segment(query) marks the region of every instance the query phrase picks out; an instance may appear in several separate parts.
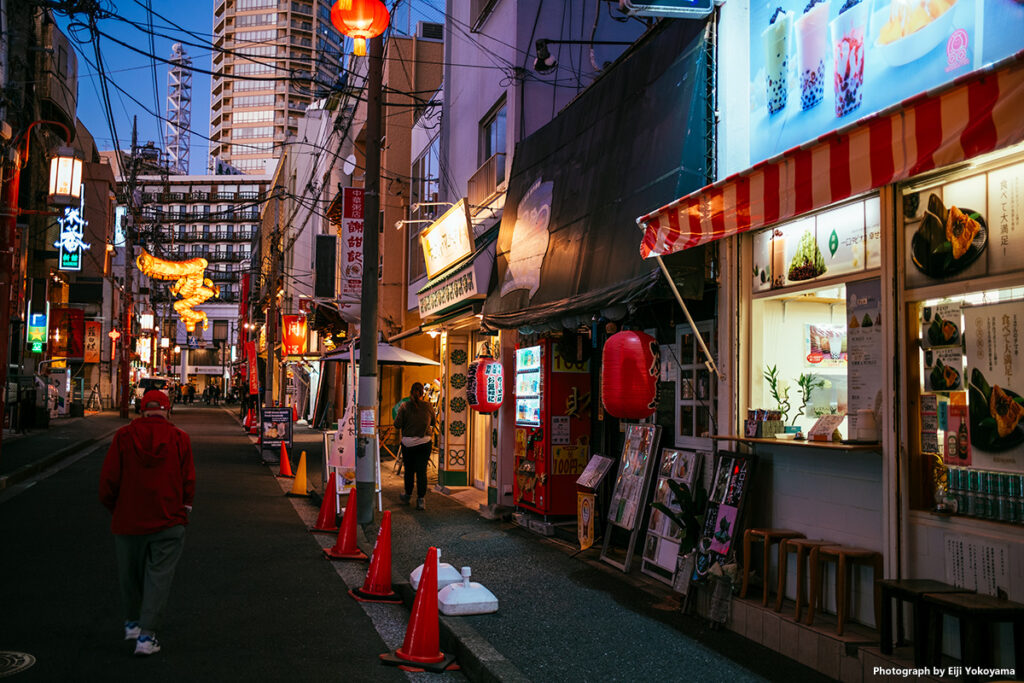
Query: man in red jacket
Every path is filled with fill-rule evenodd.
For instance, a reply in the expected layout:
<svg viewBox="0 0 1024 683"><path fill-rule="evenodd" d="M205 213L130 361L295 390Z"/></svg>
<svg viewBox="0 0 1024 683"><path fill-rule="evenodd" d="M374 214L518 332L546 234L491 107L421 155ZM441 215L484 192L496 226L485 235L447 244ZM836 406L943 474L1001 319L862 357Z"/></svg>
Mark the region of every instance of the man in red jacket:
<svg viewBox="0 0 1024 683"><path fill-rule="evenodd" d="M155 632L168 597L175 569L183 547L184 533L193 501L195 476L189 436L167 420L171 404L166 394L158 390L149 390L141 399L142 416L116 432L102 468L99 490L100 501L113 513L111 527L114 535L121 591L125 610L125 640L136 640L135 655L151 655L161 650Z"/></svg>

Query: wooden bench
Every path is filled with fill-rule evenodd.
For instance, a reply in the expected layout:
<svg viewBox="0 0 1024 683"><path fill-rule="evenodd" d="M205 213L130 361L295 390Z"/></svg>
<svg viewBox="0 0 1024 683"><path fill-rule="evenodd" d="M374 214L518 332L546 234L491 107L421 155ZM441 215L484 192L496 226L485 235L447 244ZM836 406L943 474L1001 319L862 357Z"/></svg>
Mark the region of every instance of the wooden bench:
<svg viewBox="0 0 1024 683"><path fill-rule="evenodd" d="M959 620L961 660L965 666L984 667L994 664L993 640L987 634L989 623L1009 622L1013 625L1014 665L1019 672L1024 664L1024 605L1015 602L977 593L926 593L922 601L925 611L924 619L928 624L925 658L928 665L939 665L941 660L942 615L948 615Z"/></svg>
<svg viewBox="0 0 1024 683"><path fill-rule="evenodd" d="M896 645L904 645L905 638L902 602L911 604L914 642L914 663L916 667L925 667L925 645L927 637L926 609L923 604L924 594L936 594L972 592L966 589L958 588L939 581L927 579L891 579L878 582L881 598L881 620L879 624L881 653L889 655L893 653L892 614L893 600L897 602L896 625Z"/></svg>

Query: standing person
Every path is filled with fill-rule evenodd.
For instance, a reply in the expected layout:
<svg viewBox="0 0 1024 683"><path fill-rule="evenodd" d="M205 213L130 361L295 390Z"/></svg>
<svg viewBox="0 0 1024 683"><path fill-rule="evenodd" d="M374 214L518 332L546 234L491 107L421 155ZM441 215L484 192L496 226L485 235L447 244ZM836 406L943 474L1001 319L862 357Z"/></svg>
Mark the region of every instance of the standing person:
<svg viewBox="0 0 1024 683"><path fill-rule="evenodd" d="M417 494L416 509L425 510L425 496L427 488L426 473L432 448L432 430L435 418L431 405L424 399L424 388L422 383L416 382L411 386L409 399L399 407L393 424L401 434L402 454L404 466L404 493L399 498L406 504L410 501L415 478Z"/></svg>
<svg viewBox="0 0 1024 683"><path fill-rule="evenodd" d="M120 587L125 614L124 628L126 640L136 639L135 655L152 655L161 649L156 633L183 545L185 529L193 503L195 476L189 435L168 422L169 398L163 391L149 390L143 397L141 403L142 416L116 432L102 468L99 489L100 502L112 512L111 529L114 535Z"/></svg>

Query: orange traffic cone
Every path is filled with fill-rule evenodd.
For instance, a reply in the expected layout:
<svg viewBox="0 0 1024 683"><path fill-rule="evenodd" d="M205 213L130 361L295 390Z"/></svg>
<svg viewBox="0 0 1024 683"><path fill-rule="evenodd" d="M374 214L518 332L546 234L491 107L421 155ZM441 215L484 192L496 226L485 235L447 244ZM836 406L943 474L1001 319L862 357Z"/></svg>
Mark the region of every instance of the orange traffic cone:
<svg viewBox="0 0 1024 683"><path fill-rule="evenodd" d="M292 404L293 412L293 422L297 422L298 420L298 413L296 405Z"/></svg>
<svg viewBox="0 0 1024 683"><path fill-rule="evenodd" d="M249 425L249 435L259 435L260 432L259 427L259 416L257 412L251 410L252 419Z"/></svg>
<svg viewBox="0 0 1024 683"><path fill-rule="evenodd" d="M285 442L283 440L281 444L280 467L277 477L288 478L292 478L295 476L292 471L289 457L287 451Z"/></svg>
<svg viewBox="0 0 1024 683"><path fill-rule="evenodd" d="M253 417L252 409L249 409L243 422L243 428L247 431L249 429L252 423Z"/></svg>
<svg viewBox="0 0 1024 683"><path fill-rule="evenodd" d="M391 581L391 511L384 511L380 530L373 549L369 569L362 588L349 590L349 594L357 600L365 602L392 603L396 604L402 602L401 598L392 590Z"/></svg>
<svg viewBox="0 0 1024 683"><path fill-rule="evenodd" d="M307 482L306 465L306 452L302 450L298 465L295 472L293 486L292 490L284 495L291 497L309 497Z"/></svg>
<svg viewBox="0 0 1024 683"><path fill-rule="evenodd" d="M356 530L357 518L356 492L354 488L350 493L335 545L331 548L322 550L328 559L340 559L363 560L368 559L365 553L359 549L356 543Z"/></svg>
<svg viewBox="0 0 1024 683"><path fill-rule="evenodd" d="M437 574L438 557L436 547L431 547L428 551L421 580L416 593L410 618L402 646L392 653L380 655L382 663L397 666L407 671L425 671L439 672L453 668L454 657L439 650L439 628Z"/></svg>
<svg viewBox="0 0 1024 683"><path fill-rule="evenodd" d="M319 512L318 518L314 526L309 529L312 532L337 533L339 529L336 523L337 514L337 503L336 476L334 472L331 472L321 505Z"/></svg>

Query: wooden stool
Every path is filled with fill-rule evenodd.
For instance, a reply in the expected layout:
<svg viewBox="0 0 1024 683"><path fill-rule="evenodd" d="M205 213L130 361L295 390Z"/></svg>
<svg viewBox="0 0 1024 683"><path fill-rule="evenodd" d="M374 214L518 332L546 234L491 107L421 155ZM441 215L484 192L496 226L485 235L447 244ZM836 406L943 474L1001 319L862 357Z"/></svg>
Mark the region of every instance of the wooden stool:
<svg viewBox="0 0 1024 683"><path fill-rule="evenodd" d="M795 538L783 540L780 546L779 572L775 612L781 612L784 598L787 573L788 552L796 552L797 556L796 588L795 603L795 620L799 622L801 617L807 560L814 548L829 545L834 545L834 543L826 540L815 540L803 538Z"/></svg>
<svg viewBox="0 0 1024 683"><path fill-rule="evenodd" d="M931 664L939 665L941 658L941 615L947 614L960 620L960 636L961 660L964 665L982 667L993 664L992 641L984 636L987 625L994 622L1009 622L1013 624L1014 664L1019 672L1024 663L1024 604L976 593L925 594L922 601L925 608L925 618L929 624L925 658Z"/></svg>
<svg viewBox="0 0 1024 683"><path fill-rule="evenodd" d="M958 593L971 592L967 589L959 588L938 581L926 579L910 579L900 580L893 579L878 581L881 597L881 620L878 626L880 633L880 649L883 654L891 655L893 651L892 624L892 601L895 600L897 605L896 622L896 645L903 645L905 641L904 625L902 603L907 602L912 605L914 646L914 663L916 667L925 667L925 644L928 637L927 610L923 603L924 594Z"/></svg>
<svg viewBox="0 0 1024 683"><path fill-rule="evenodd" d="M873 570L872 582L874 590L874 612L876 624L880 615L880 594L877 582L883 574L882 555L876 551L845 546L820 546L812 549L810 561L811 567L811 577L809 605L806 624L811 626L821 591L821 562L835 560L837 564L836 594L837 610L837 635L843 635L849 604L850 593L848 572L850 565L861 564L870 566Z"/></svg>
<svg viewBox="0 0 1024 683"><path fill-rule="evenodd" d="M762 605L767 606L769 593L770 552L772 544L779 543L779 562L781 566L785 552L782 545L783 541L795 538L803 538L804 534L797 531L785 529L775 529L755 528L745 530L743 540L743 560L744 564L743 579L740 597L746 597L748 589L751 566L751 544L755 541L763 542L764 575Z"/></svg>

